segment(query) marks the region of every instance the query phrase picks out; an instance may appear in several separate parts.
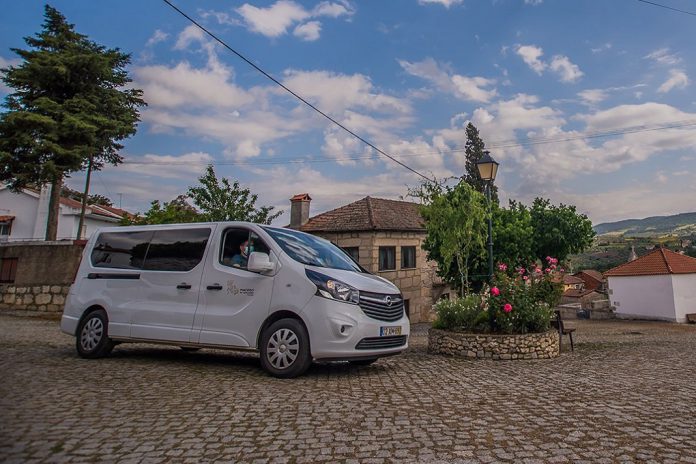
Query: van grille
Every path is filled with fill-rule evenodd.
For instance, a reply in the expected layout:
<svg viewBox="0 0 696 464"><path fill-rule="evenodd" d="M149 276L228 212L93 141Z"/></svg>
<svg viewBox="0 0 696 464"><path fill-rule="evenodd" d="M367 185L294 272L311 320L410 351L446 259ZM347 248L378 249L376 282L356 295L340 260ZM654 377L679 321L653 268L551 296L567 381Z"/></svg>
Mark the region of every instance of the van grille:
<svg viewBox="0 0 696 464"><path fill-rule="evenodd" d="M375 319L383 321L392 322L398 320L403 316L404 310L404 301L401 295L395 294L390 295L365 292L360 292L359 304L364 313L368 316Z"/></svg>
<svg viewBox="0 0 696 464"><path fill-rule="evenodd" d="M400 347L405 345L407 341L407 335L401 335L399 336L371 337L364 338L356 345L355 349L361 350L376 349L384 349Z"/></svg>

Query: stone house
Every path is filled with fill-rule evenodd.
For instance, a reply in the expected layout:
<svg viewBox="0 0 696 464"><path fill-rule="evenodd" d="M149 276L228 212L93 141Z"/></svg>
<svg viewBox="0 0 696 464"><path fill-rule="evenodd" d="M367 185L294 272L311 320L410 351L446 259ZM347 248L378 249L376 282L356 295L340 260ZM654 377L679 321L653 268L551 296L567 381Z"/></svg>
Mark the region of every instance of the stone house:
<svg viewBox="0 0 696 464"><path fill-rule="evenodd" d="M307 194L299 194L291 199L291 222L288 227L320 236L341 247L368 271L392 281L404 295L406 311L412 323L433 321L434 317L432 306L438 299L449 296L451 290L436 274L437 267L435 263L426 259L426 253L421 247L427 233L416 203L368 197L312 217L309 216L311 197Z"/></svg>
<svg viewBox="0 0 696 464"><path fill-rule="evenodd" d="M588 290L592 290L596 291L600 293L606 292L606 282L604 277L602 273L598 271L590 269L587 269L573 274L574 277L581 279L584 283L584 288Z"/></svg>

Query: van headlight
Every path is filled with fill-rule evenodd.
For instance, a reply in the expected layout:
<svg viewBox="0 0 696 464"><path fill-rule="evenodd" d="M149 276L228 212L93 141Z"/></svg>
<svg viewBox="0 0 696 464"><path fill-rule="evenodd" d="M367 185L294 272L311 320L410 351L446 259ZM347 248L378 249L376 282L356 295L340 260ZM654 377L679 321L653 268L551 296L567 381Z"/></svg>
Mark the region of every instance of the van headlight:
<svg viewBox="0 0 696 464"><path fill-rule="evenodd" d="M306 275L317 287L317 295L321 296L328 299L336 300L353 304L359 304L359 291L353 287L343 282L334 279L330 277L312 270L306 268Z"/></svg>

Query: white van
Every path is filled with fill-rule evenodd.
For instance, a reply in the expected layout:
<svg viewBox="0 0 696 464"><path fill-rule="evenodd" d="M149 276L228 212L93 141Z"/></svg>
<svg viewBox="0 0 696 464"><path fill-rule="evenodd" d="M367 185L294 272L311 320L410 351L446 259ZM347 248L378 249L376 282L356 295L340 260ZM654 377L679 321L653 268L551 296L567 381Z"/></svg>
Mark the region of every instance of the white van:
<svg viewBox="0 0 696 464"><path fill-rule="evenodd" d="M369 364L381 357L398 354L408 347L409 324L400 290L386 279L370 274L329 241L294 230L242 222L101 228L87 242L79 269L66 301L61 330L76 337L76 346L80 357L95 358L108 355L116 343L125 342L152 342L178 345L184 349L223 348L259 351L263 368L273 376L287 378L302 375L314 360L346 360L358 364Z"/></svg>

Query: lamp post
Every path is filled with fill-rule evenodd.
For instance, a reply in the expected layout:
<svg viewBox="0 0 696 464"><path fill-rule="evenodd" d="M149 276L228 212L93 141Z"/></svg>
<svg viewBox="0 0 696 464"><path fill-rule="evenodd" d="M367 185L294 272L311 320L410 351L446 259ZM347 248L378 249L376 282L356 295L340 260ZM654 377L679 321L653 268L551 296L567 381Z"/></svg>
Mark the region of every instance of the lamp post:
<svg viewBox="0 0 696 464"><path fill-rule="evenodd" d="M481 179L486 182L486 193L488 205L488 244L489 278L489 285L492 281L494 272L493 251L492 226L492 210L491 206L492 202L491 195L492 186L496 176L499 164L491 157L489 151L484 151L483 155L477 163L477 166Z"/></svg>

